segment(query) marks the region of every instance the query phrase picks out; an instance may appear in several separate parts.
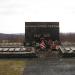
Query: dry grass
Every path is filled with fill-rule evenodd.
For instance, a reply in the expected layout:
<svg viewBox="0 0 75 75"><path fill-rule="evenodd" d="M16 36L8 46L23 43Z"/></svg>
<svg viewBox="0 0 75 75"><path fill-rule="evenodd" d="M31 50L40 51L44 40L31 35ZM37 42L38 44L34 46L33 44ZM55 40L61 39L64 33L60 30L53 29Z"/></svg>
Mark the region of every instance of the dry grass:
<svg viewBox="0 0 75 75"><path fill-rule="evenodd" d="M0 58L0 75L22 75L22 74L27 62L26 62L22 60L15 60L5 59L1 60Z"/></svg>

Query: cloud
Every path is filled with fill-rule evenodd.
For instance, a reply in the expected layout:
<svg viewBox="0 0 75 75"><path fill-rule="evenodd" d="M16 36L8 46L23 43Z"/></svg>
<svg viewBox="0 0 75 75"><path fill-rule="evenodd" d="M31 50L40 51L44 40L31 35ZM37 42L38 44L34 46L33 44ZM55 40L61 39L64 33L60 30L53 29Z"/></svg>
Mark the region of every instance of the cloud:
<svg viewBox="0 0 75 75"><path fill-rule="evenodd" d="M19 13L19 15L24 13L22 8L5 8L0 10L0 15L18 15Z"/></svg>
<svg viewBox="0 0 75 75"><path fill-rule="evenodd" d="M0 14L3 15L12 15L19 14L23 14L23 13L24 7L23 9L24 5L22 4L21 4L14 0L13 1L11 0L7 0L7 2L2 1L0 4Z"/></svg>
<svg viewBox="0 0 75 75"><path fill-rule="evenodd" d="M75 22L74 23L75 15L75 4L74 0L0 0L0 22L1 20L0 25L0 32L5 32L9 33L13 32L11 33L20 32L24 32L25 21L50 21L48 22L53 21L59 21L60 23L60 31L63 32L67 32L71 31L73 32L75 31L74 27L75 28L74 26Z"/></svg>

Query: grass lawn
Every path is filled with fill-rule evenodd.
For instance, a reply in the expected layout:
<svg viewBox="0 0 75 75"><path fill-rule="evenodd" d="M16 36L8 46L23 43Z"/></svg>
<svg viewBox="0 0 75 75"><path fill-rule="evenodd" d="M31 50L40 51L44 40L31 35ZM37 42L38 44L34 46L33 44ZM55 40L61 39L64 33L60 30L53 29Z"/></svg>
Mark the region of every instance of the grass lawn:
<svg viewBox="0 0 75 75"><path fill-rule="evenodd" d="M21 60L17 59L19 60L13 59L0 59L0 75L22 75L24 69L27 63L27 61Z"/></svg>

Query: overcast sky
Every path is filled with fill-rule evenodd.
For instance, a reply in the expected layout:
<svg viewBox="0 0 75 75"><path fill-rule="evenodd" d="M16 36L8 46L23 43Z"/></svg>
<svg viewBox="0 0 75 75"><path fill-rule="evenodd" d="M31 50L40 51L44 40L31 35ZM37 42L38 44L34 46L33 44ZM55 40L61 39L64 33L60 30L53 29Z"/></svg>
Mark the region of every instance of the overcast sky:
<svg viewBox="0 0 75 75"><path fill-rule="evenodd" d="M0 0L0 33L24 33L25 31L25 22L40 21L44 22L45 21L52 22L56 21L60 23L60 32L75 32L75 4L74 0Z"/></svg>

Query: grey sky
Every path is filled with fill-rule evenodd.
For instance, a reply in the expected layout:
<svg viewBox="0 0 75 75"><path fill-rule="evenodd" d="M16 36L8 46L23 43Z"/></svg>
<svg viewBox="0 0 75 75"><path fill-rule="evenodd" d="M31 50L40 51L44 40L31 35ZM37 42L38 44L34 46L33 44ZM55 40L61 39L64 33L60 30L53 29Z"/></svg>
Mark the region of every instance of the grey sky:
<svg viewBox="0 0 75 75"><path fill-rule="evenodd" d="M75 4L74 0L0 0L0 33L24 33L25 21L43 21L47 22L46 21L50 22L55 21L59 21L60 23L60 32L75 32L75 21L74 23L75 17Z"/></svg>

